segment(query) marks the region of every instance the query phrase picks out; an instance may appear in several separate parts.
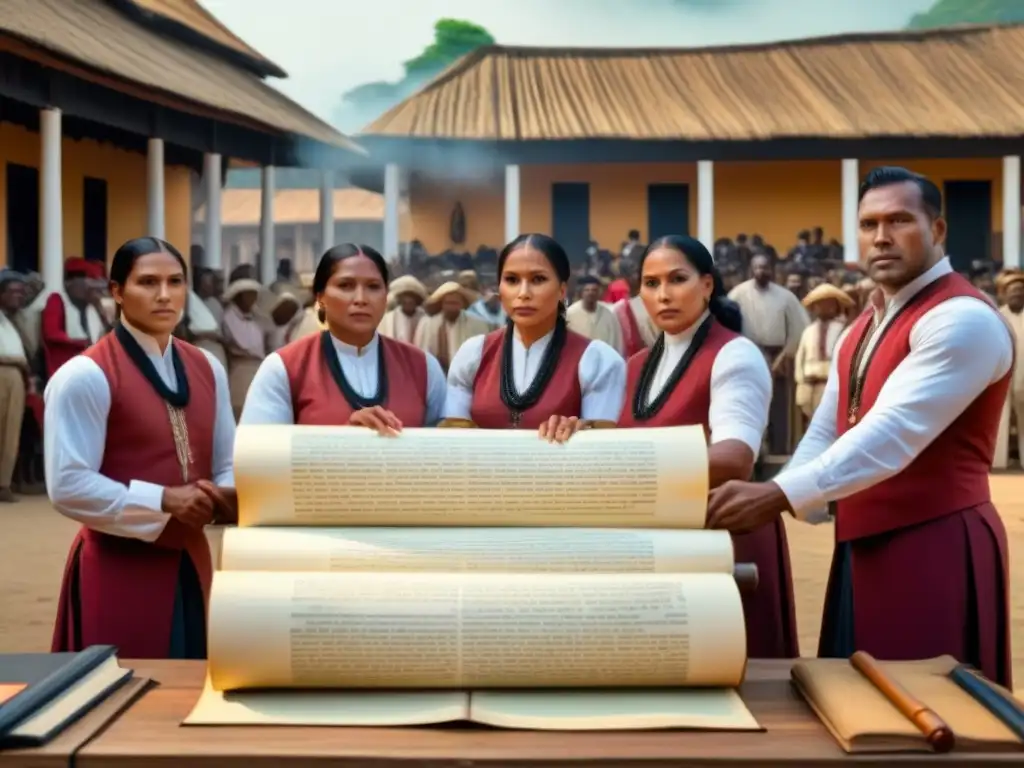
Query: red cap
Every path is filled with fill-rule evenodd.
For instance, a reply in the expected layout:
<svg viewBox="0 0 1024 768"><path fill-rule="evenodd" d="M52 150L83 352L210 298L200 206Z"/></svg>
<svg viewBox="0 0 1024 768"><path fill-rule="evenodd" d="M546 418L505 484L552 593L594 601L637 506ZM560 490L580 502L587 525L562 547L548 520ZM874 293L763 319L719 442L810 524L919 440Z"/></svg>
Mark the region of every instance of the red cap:
<svg viewBox="0 0 1024 768"><path fill-rule="evenodd" d="M87 266L86 276L90 279L101 281L106 281L106 273L105 264L100 261L89 261L91 262L86 262Z"/></svg>
<svg viewBox="0 0 1024 768"><path fill-rule="evenodd" d="M88 277L91 268L88 261L79 257L70 257L64 261L64 273L65 279L76 277Z"/></svg>

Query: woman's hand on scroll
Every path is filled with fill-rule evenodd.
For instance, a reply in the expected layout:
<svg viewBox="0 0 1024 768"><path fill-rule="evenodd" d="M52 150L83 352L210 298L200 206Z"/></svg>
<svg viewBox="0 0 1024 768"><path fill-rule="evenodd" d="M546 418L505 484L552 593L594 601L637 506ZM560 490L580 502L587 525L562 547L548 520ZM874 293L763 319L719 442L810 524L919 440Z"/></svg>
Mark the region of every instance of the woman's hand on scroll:
<svg viewBox="0 0 1024 768"><path fill-rule="evenodd" d="M575 416L569 417L554 415L539 426L539 437L551 443L564 443L579 430L586 427L586 423Z"/></svg>
<svg viewBox="0 0 1024 768"><path fill-rule="evenodd" d="M372 406L353 412L349 419L349 424L353 426L360 426L372 429L382 436L396 436L401 432L403 425L396 415L390 411L380 406Z"/></svg>
<svg viewBox="0 0 1024 768"><path fill-rule="evenodd" d="M789 500L778 485L772 482L755 483L736 480L731 480L711 491L709 495L706 523L706 528L723 529L735 533L746 533L769 523L784 511L791 511Z"/></svg>

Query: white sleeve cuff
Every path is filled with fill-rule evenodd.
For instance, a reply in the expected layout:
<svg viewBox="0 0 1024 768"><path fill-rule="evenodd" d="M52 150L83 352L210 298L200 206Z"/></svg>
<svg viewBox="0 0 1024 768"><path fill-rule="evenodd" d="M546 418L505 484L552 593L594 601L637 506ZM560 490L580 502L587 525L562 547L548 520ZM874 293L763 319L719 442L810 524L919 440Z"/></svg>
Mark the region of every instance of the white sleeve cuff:
<svg viewBox="0 0 1024 768"><path fill-rule="evenodd" d="M129 484L124 506L126 508L132 507L136 513L144 511L149 511L163 516L162 505L163 486L139 480L132 480Z"/></svg>
<svg viewBox="0 0 1024 768"><path fill-rule="evenodd" d="M171 517L162 511L163 486L133 479L129 484L128 490L122 510L118 518L116 527L123 530L123 534L149 542L157 541Z"/></svg>
<svg viewBox="0 0 1024 768"><path fill-rule="evenodd" d="M750 447L756 460L761 450L762 436L759 431L741 424L733 424L723 428L721 427L713 431L710 437L710 443L711 445L729 440L736 440Z"/></svg>
<svg viewBox="0 0 1024 768"><path fill-rule="evenodd" d="M827 506L827 502L818 485L817 478L822 471L815 460L808 464L790 469L785 469L773 478L772 482L778 485L787 498L793 510L795 517L801 520L807 520L809 516Z"/></svg>

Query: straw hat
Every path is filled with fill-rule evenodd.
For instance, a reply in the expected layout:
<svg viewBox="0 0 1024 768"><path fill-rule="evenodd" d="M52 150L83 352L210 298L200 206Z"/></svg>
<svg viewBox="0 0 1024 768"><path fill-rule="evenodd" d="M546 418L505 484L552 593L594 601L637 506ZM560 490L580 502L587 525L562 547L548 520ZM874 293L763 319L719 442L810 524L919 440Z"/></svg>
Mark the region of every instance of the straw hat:
<svg viewBox="0 0 1024 768"><path fill-rule="evenodd" d="M297 297L289 292L284 292L277 295L276 298L271 307L271 312L275 311L284 304L291 303L295 305L297 309L301 309L302 305Z"/></svg>
<svg viewBox="0 0 1024 768"><path fill-rule="evenodd" d="M1011 285L1018 282L1024 282L1024 271L1012 269L1000 273L995 279L996 288L1000 292L1005 291Z"/></svg>
<svg viewBox="0 0 1024 768"><path fill-rule="evenodd" d="M471 292L464 288L458 282L450 281L443 284L435 290L425 302L426 306L432 309L439 306L445 297L452 294L457 294L463 299L466 309L474 303L475 299Z"/></svg>
<svg viewBox="0 0 1024 768"><path fill-rule="evenodd" d="M257 281L252 279L244 278L232 282L226 289L223 297L224 301L231 301L239 295L246 292L254 292L258 294L262 291L262 285Z"/></svg>
<svg viewBox="0 0 1024 768"><path fill-rule="evenodd" d="M833 285L827 283L823 283L815 288L806 295L802 302L804 308L809 308L815 303L831 299L836 301L840 306L849 308L855 305L853 300L847 293Z"/></svg>
<svg viewBox="0 0 1024 768"><path fill-rule="evenodd" d="M415 277L411 275L404 275L394 279L389 286L389 299L398 297L403 294L410 293L416 296L421 302L426 301L428 297L427 290L423 283Z"/></svg>

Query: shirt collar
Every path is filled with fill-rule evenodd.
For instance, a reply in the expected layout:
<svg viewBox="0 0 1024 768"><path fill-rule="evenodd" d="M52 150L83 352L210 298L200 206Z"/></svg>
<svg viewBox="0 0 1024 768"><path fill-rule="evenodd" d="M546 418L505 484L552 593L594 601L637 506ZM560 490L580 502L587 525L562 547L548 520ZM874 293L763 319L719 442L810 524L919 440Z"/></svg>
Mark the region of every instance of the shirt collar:
<svg viewBox="0 0 1024 768"><path fill-rule="evenodd" d="M547 344L553 336L554 330L553 328L548 334L536 340L532 346L539 347ZM524 346L517 327L514 331L514 340L520 344L520 346Z"/></svg>
<svg viewBox="0 0 1024 768"><path fill-rule="evenodd" d="M679 333L675 334L671 334L665 333L665 343L672 346L690 343L700 326L710 314L706 309L701 315L691 326Z"/></svg>
<svg viewBox="0 0 1024 768"><path fill-rule="evenodd" d="M953 271L948 257L943 257L940 261L899 290L889 299L882 303L877 300L882 296L881 289L877 288L870 301L875 307L876 319L881 319L879 309L882 315L892 310L899 309L930 284Z"/></svg>
<svg viewBox="0 0 1024 768"><path fill-rule="evenodd" d="M165 350L161 353L158 343L154 338L135 327L122 315L120 322L123 326L139 344L145 353L149 356L166 360L170 359L172 353L173 337L170 337L169 342Z"/></svg>
<svg viewBox="0 0 1024 768"><path fill-rule="evenodd" d="M343 342L331 335L331 339L335 349L339 355L346 355L352 357L364 357L371 353L375 353L379 342L379 335L375 333L372 339L366 346L359 348Z"/></svg>

